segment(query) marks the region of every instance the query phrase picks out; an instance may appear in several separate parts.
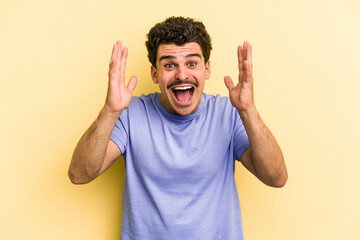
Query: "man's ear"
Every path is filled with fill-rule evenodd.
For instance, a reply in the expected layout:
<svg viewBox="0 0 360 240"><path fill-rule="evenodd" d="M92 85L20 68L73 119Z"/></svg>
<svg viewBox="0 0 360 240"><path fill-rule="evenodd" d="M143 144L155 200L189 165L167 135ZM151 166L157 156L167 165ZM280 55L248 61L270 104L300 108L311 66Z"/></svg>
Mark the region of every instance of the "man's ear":
<svg viewBox="0 0 360 240"><path fill-rule="evenodd" d="M205 65L205 72L206 70L205 75L205 79L209 79L211 74L211 72L210 61L208 61Z"/></svg>
<svg viewBox="0 0 360 240"><path fill-rule="evenodd" d="M158 84L158 81L156 72L156 68L152 66L151 67L151 75L152 79L155 84Z"/></svg>

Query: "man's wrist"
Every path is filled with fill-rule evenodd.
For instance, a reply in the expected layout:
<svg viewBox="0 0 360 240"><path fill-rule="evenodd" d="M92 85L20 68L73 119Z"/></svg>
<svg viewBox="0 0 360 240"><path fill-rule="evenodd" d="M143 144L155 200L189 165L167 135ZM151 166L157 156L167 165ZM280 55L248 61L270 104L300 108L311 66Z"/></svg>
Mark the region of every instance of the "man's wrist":
<svg viewBox="0 0 360 240"><path fill-rule="evenodd" d="M101 110L100 115L100 117L105 118L110 120L115 121L118 119L122 112L123 111L116 112L112 111L110 107L106 104L105 104Z"/></svg>
<svg viewBox="0 0 360 240"><path fill-rule="evenodd" d="M245 123L255 121L260 119L260 116L255 106L251 106L253 107L250 107L246 110L241 110L237 109L240 116L244 124Z"/></svg>

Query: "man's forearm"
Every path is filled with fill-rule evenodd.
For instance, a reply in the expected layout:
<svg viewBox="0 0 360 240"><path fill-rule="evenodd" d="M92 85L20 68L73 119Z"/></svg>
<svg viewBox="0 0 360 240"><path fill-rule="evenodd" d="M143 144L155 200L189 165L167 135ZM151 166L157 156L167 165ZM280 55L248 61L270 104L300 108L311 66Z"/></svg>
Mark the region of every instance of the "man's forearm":
<svg viewBox="0 0 360 240"><path fill-rule="evenodd" d="M121 113L113 113L106 108L106 105L101 111L95 121L85 133L84 133L74 151L68 174L69 174L69 177L73 183L78 184L90 182L98 176L104 160L109 140L111 133L120 114Z"/></svg>
<svg viewBox="0 0 360 240"><path fill-rule="evenodd" d="M254 107L248 111L239 111L240 116L242 120L250 141L252 159L256 174L259 179L268 185L272 186L279 187L283 186L287 180L287 172L283 156L280 148L276 140L270 131L264 123L256 109Z"/></svg>

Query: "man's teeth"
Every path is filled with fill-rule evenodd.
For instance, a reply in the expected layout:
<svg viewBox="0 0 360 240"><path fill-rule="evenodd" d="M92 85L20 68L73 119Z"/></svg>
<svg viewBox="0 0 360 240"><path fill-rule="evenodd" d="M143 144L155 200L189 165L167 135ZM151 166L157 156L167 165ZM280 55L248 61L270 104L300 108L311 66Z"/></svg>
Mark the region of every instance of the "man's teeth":
<svg viewBox="0 0 360 240"><path fill-rule="evenodd" d="M175 90L185 90L192 89L192 87L191 86L188 86L184 87L178 87L172 88Z"/></svg>

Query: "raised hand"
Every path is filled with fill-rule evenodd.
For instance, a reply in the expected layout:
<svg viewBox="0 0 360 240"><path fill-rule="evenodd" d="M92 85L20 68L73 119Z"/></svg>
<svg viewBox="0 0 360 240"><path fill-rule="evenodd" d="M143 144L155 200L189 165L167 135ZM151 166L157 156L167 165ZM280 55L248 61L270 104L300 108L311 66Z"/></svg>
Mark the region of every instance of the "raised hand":
<svg viewBox="0 0 360 240"><path fill-rule="evenodd" d="M125 76L126 62L128 53L128 49L126 47L122 48L122 44L119 40L114 45L110 62L109 67L109 77L108 90L105 107L113 113L120 113L129 106L132 97L132 93L137 83L137 78L134 76L131 77L127 86L126 87L125 80Z"/></svg>
<svg viewBox="0 0 360 240"><path fill-rule="evenodd" d="M254 103L253 90L253 86L252 63L252 47L246 40L243 45L243 46L239 45L237 50L238 58L238 66L239 72L238 79L238 83L235 87L231 78L227 75L224 79L225 83L229 91L230 100L233 106L239 111L247 111L252 108L255 107Z"/></svg>

